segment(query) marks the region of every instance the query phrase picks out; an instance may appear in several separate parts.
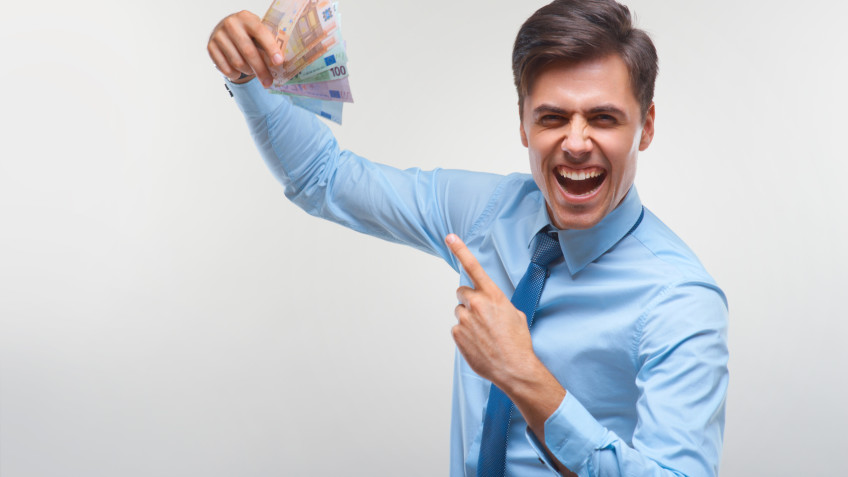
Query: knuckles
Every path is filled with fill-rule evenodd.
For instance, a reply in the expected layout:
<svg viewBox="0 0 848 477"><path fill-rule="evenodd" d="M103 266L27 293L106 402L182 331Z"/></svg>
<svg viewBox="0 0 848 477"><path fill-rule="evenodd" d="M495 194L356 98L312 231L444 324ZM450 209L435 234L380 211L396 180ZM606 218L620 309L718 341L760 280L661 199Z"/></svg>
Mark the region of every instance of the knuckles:
<svg viewBox="0 0 848 477"><path fill-rule="evenodd" d="M256 16L256 15L251 12L247 10L242 10L232 15L238 17L244 21L251 21L259 17Z"/></svg>
<svg viewBox="0 0 848 477"><path fill-rule="evenodd" d="M500 300L498 296L492 296L491 293L474 291L467 296L468 306L479 313L490 314L497 314L502 307L510 304L507 299L505 304Z"/></svg>
<svg viewBox="0 0 848 477"><path fill-rule="evenodd" d="M467 302L469 308L477 310L482 309L486 302L485 298L478 294L472 294L466 297Z"/></svg>
<svg viewBox="0 0 848 477"><path fill-rule="evenodd" d="M467 297L472 294L473 290L466 286L461 286L456 290L456 294L457 300L463 303L467 303Z"/></svg>
<svg viewBox="0 0 848 477"><path fill-rule="evenodd" d="M228 35L232 35L256 26L260 21L258 17L250 11L242 10L242 11L229 15L219 22L212 35L213 38L217 37L225 31Z"/></svg>
<svg viewBox="0 0 848 477"><path fill-rule="evenodd" d="M234 32L242 23L239 18L238 14L234 14L225 18L221 23L221 29L229 33Z"/></svg>
<svg viewBox="0 0 848 477"><path fill-rule="evenodd" d="M244 71L249 69L249 65L240 57L236 58L231 59L232 66L241 71Z"/></svg>
<svg viewBox="0 0 848 477"><path fill-rule="evenodd" d="M250 64L258 64L263 61L261 56L255 47L243 48L239 46L243 38L252 36L251 31L256 31L261 21L258 16L247 10L241 10L222 19L210 35L207 51L222 73L233 79L232 76L238 76L239 71L247 73L254 71ZM220 60L220 64L216 61L216 57ZM234 45L236 51L231 51Z"/></svg>
<svg viewBox="0 0 848 477"><path fill-rule="evenodd" d="M225 18L221 21L221 28L231 34L251 28L258 21L258 17L251 12L243 10L233 14Z"/></svg>

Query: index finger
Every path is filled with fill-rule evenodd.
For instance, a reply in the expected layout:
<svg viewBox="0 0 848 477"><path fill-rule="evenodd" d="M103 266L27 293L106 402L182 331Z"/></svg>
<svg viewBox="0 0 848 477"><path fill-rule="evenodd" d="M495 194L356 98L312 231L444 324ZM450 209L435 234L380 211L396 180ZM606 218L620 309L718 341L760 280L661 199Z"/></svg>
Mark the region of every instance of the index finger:
<svg viewBox="0 0 848 477"><path fill-rule="evenodd" d="M449 234L445 240L450 250L455 255L470 278L476 290L487 290L497 287L485 271L476 258L459 237L454 234Z"/></svg>

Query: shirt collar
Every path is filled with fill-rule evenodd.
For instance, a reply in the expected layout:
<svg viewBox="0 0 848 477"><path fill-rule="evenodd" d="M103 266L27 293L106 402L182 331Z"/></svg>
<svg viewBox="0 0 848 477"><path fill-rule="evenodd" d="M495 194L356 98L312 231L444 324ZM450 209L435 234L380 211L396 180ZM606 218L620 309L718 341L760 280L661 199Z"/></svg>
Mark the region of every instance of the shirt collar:
<svg viewBox="0 0 848 477"><path fill-rule="evenodd" d="M642 214L642 205L635 186L632 186L622 203L606 216L592 228L583 230L558 230L559 241L569 273L573 276L609 250L625 236L637 223L640 219ZM547 209L544 203L535 219L530 235L527 240L528 249L532 245L533 239L538 232L546 227L550 226L553 230L557 230L550 219Z"/></svg>

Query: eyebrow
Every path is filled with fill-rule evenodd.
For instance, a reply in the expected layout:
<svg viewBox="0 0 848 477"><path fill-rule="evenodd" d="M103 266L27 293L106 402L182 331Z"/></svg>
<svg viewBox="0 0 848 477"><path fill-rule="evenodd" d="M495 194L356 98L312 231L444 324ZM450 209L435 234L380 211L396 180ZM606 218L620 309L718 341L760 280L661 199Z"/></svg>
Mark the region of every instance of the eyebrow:
<svg viewBox="0 0 848 477"><path fill-rule="evenodd" d="M542 104L533 110L533 116L536 118L544 114L551 113L566 116L570 114L570 112L558 107L551 105L546 104Z"/></svg>
<svg viewBox="0 0 848 477"><path fill-rule="evenodd" d="M615 115L626 117L627 115L622 109L614 105L610 104L605 104L593 108L589 110L589 114L594 114L607 113Z"/></svg>
<svg viewBox="0 0 848 477"><path fill-rule="evenodd" d="M534 109L534 118L544 114L550 113L567 116L573 113L562 108L548 104L543 104ZM604 104L592 108L587 112L590 114L597 114L606 113L626 117L627 115L622 109L612 104Z"/></svg>

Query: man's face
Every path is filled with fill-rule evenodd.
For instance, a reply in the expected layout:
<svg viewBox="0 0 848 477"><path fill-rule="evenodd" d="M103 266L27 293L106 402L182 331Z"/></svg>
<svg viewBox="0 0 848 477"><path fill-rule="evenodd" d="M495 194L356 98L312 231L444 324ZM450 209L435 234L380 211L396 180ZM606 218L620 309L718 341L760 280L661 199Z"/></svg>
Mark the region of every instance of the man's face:
<svg viewBox="0 0 848 477"><path fill-rule="evenodd" d="M632 91L627 66L617 54L573 64L554 64L542 70L531 85L530 93L524 99L521 124L521 142L528 147L532 176L545 198L549 215L558 229L587 229L597 224L623 200L634 181L638 152L647 148L652 140L654 129L654 108L652 104L643 122L639 104Z"/></svg>

